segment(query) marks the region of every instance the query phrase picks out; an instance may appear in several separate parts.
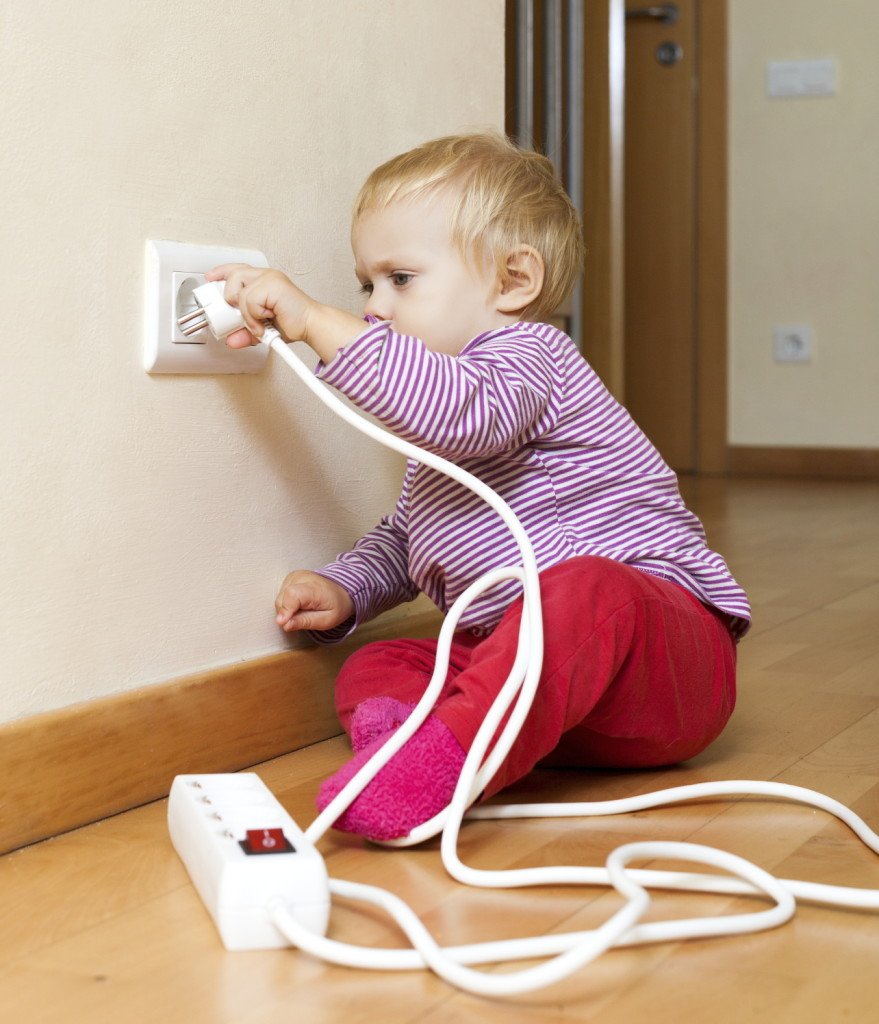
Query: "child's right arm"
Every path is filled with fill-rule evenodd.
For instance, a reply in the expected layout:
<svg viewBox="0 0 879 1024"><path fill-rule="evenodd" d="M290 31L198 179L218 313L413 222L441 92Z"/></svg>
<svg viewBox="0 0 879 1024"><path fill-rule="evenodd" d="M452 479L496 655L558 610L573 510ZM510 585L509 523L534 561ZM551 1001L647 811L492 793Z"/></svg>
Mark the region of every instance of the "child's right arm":
<svg viewBox="0 0 879 1024"><path fill-rule="evenodd" d="M343 553L316 573L302 570L290 574L285 580L276 600L277 622L286 632L305 628L320 645L339 642L365 622L399 604L411 601L418 595L418 588L408 575L408 547L405 502L402 494L394 513L384 517L376 527L358 540L352 549Z"/></svg>
<svg viewBox="0 0 879 1024"><path fill-rule="evenodd" d="M298 570L287 575L279 591L275 604L277 614L276 621L285 631L308 630L324 631L331 629L352 617L355 612L354 603L346 590L332 580L307 570Z"/></svg>

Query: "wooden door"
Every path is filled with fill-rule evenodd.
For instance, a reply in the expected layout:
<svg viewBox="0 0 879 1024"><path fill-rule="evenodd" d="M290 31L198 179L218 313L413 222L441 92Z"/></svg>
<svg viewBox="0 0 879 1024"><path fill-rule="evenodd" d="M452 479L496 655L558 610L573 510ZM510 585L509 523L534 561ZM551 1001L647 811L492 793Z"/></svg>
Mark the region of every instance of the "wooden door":
<svg viewBox="0 0 879 1024"><path fill-rule="evenodd" d="M694 470L695 404L694 270L696 257L694 221L695 59L694 0L679 0L663 9L679 13L673 24L655 15L662 5L647 6L637 0L626 0L625 143L625 290L624 395L628 410L675 470Z"/></svg>
<svg viewBox="0 0 879 1024"><path fill-rule="evenodd" d="M625 143L625 271L624 400L630 412L673 468L681 472L723 470L726 446L725 288L725 114L723 73L725 68L725 5L715 0L678 0L673 4L647 4L626 0Z"/></svg>

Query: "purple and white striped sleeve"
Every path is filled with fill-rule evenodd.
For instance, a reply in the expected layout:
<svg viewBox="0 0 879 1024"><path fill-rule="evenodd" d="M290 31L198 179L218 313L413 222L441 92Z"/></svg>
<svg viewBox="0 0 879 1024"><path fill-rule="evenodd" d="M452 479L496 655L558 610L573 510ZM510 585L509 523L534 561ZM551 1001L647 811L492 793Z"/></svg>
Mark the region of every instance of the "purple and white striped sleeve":
<svg viewBox="0 0 879 1024"><path fill-rule="evenodd" d="M321 644L336 643L349 635L362 624L398 604L413 600L420 592L408 574L408 541L402 500L393 514L383 517L377 526L358 541L351 550L341 554L332 562L316 571L321 575L336 582L348 592L355 606L355 614L347 620L330 630L308 632L312 639Z"/></svg>
<svg viewBox="0 0 879 1024"><path fill-rule="evenodd" d="M528 331L502 332L471 345L456 357L428 350L420 339L396 333L387 322L370 326L352 342L340 349L330 363L319 365L315 373L404 439L446 457L485 456L519 447L534 436L546 433L558 416L558 396L565 386L550 352L543 341Z"/></svg>

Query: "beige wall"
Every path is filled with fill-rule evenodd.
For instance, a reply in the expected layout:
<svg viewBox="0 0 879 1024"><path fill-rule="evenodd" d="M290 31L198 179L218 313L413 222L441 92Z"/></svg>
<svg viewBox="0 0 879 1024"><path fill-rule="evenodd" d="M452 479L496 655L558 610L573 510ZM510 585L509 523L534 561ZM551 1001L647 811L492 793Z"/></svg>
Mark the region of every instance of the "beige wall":
<svg viewBox="0 0 879 1024"><path fill-rule="evenodd" d="M731 279L730 283L731 443L745 445L879 447L879 62L879 5L873 0L730 0ZM836 57L839 83L837 96L806 99L768 99L765 90L766 61ZM778 365L772 359L772 324L812 324L816 354L809 365Z"/></svg>
<svg viewBox="0 0 879 1024"><path fill-rule="evenodd" d="M374 164L428 136L503 121L503 1L495 0L404 3L399 0L255 0L251 3L97 0L84 4L8 0L0 6L0 194L3 203L0 284L6 364L0 378L2 570L0 582L0 721L284 648L271 618L275 586L290 568L319 565L351 542L393 504L402 470L399 462L330 417L280 364L258 377L150 378L140 369L144 239L152 237L259 248L323 299L357 311L359 301L347 239L347 211L356 186Z"/></svg>

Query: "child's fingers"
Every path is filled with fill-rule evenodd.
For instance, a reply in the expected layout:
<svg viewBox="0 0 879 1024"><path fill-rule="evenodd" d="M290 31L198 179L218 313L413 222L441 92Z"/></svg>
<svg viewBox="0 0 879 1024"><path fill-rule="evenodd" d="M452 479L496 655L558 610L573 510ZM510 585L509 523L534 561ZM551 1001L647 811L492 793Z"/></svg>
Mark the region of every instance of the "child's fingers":
<svg viewBox="0 0 879 1024"><path fill-rule="evenodd" d="M277 616L276 621L281 625L286 625L298 614L309 610L314 611L320 609L321 605L313 593L313 589L301 582L284 582L275 601L275 605Z"/></svg>
<svg viewBox="0 0 879 1024"><path fill-rule="evenodd" d="M307 617L301 614L289 616L282 621L279 615L278 623L285 632L292 632L306 627L301 624L302 620Z"/></svg>
<svg viewBox="0 0 879 1024"><path fill-rule="evenodd" d="M288 588L281 591L275 603L276 611L276 620L279 625L285 625L299 611L302 606L302 602L294 591Z"/></svg>
<svg viewBox="0 0 879 1024"><path fill-rule="evenodd" d="M279 609L276 616L276 620L278 624L284 626L294 618L299 611L301 606L297 604L294 608L289 608L282 606Z"/></svg>
<svg viewBox="0 0 879 1024"><path fill-rule="evenodd" d="M206 273L205 277L207 281L217 281L219 280L228 281L232 275L241 272L252 272L253 277L263 272L263 268L255 268L250 265L241 263L229 263L216 266Z"/></svg>
<svg viewBox="0 0 879 1024"><path fill-rule="evenodd" d="M329 629L338 624L338 617L332 612L309 611L301 611L288 619L282 626L286 633L298 630L322 630Z"/></svg>
<svg viewBox="0 0 879 1024"><path fill-rule="evenodd" d="M238 307L247 328L254 337L259 338L263 333L266 321L274 317L276 306L282 294L284 285L289 285L289 280L278 271L240 266L231 270L225 281L224 295L229 303Z"/></svg>
<svg viewBox="0 0 879 1024"><path fill-rule="evenodd" d="M240 290L237 294L237 305L248 329L254 337L259 338L265 327L265 321L272 318L274 310L270 295L267 289L267 283L259 278L247 286L242 285Z"/></svg>
<svg viewBox="0 0 879 1024"><path fill-rule="evenodd" d="M340 605L332 585L312 572L302 570L289 574L282 584L275 601L277 624L286 632L305 629L318 630L331 629L342 621L346 614Z"/></svg>
<svg viewBox="0 0 879 1024"><path fill-rule="evenodd" d="M229 304L241 308L242 313L246 313L242 301L245 294L245 289L257 283L260 278L266 278L271 273L264 268L259 268L244 264L224 264L214 268L205 275L207 281L222 281L224 285L224 298ZM267 291L264 287L256 291Z"/></svg>
<svg viewBox="0 0 879 1024"><path fill-rule="evenodd" d="M233 332L226 337L225 342L230 348L237 349L241 349L260 344L259 340L252 335L249 330L242 328Z"/></svg>

